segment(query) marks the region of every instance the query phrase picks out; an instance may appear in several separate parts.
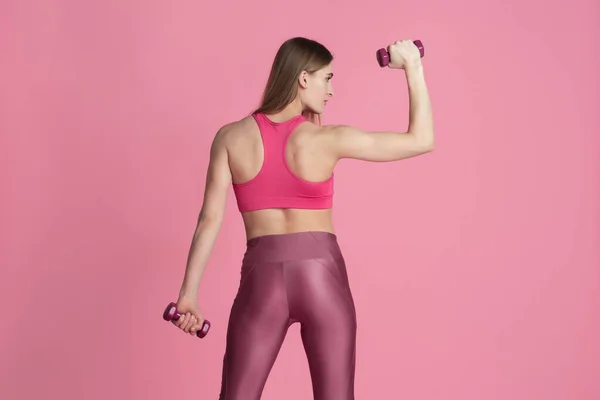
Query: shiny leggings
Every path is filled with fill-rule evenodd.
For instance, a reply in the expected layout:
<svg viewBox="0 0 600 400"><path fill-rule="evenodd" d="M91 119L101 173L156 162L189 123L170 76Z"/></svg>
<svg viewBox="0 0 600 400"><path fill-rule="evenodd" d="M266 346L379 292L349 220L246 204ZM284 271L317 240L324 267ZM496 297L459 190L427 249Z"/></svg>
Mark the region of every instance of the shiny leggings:
<svg viewBox="0 0 600 400"><path fill-rule="evenodd" d="M314 400L354 400L356 323L356 315L344 261L335 235L330 232L312 232L268 235L249 239L243 261L239 289L232 306L227 333L220 400L259 400L269 374L273 366L289 327L297 321L301 326L301 336L308 362L312 384Z"/></svg>

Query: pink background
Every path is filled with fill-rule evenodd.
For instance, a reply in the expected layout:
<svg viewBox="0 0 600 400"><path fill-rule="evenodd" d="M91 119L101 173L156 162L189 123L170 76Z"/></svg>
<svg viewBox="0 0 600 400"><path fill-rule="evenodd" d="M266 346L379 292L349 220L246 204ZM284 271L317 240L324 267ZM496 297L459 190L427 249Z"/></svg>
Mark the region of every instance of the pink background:
<svg viewBox="0 0 600 400"><path fill-rule="evenodd" d="M186 336L160 318L165 305L176 298L202 197L209 144L217 128L248 113L257 105L276 49L288 37L304 35L321 41L335 53L335 97L324 116L324 122L353 124L369 130L406 128L409 110L403 73L377 67L374 51L397 39L422 39L426 49L424 64L435 112L436 152L400 163L379 164L345 161L337 167L335 218L340 242L346 256L359 319L356 399L515 400L600 399L600 163L598 2L487 1L351 2L336 0L289 3L263 0L210 2L186 1L15 1L0 2L1 264L0 396L3 400L42 399L217 399L228 312L236 290L244 244L243 227L231 192L226 220L201 287L200 305L214 326L205 340ZM297 324L290 331L264 391L263 399L311 399L310 379Z"/></svg>

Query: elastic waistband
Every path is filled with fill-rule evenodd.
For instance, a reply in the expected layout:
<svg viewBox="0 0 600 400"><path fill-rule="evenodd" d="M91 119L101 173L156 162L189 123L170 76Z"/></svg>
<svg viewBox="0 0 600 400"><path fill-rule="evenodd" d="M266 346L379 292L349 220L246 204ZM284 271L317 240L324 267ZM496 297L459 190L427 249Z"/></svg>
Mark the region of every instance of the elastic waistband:
<svg viewBox="0 0 600 400"><path fill-rule="evenodd" d="M280 234L272 234L255 237L248 240L246 244L250 246L256 244L261 241L279 242L300 241L309 238L324 240L337 240L337 236L333 233L328 232L324 231L303 231L301 232L290 233Z"/></svg>
<svg viewBox="0 0 600 400"><path fill-rule="evenodd" d="M308 259L313 258L337 256L341 256L336 235L332 233L323 231L306 231L294 233L262 235L248 240L246 253L244 257L246 262L267 262Z"/></svg>

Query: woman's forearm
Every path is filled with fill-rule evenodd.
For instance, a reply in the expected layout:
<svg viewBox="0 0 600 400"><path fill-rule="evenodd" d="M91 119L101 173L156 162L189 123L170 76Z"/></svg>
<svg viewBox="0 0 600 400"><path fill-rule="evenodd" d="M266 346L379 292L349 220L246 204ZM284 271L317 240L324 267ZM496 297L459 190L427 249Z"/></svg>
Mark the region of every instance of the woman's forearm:
<svg viewBox="0 0 600 400"><path fill-rule="evenodd" d="M432 110L430 99L424 75L423 66L420 64L416 66L405 69L409 93L409 124L408 133L412 134L419 142L428 147L433 147L434 141L434 132Z"/></svg>
<svg viewBox="0 0 600 400"><path fill-rule="evenodd" d="M188 256L186 268L184 277L180 291L179 298L183 297L197 299L198 289L212 251L221 226L221 221L213 221L205 220L199 222L194 233Z"/></svg>

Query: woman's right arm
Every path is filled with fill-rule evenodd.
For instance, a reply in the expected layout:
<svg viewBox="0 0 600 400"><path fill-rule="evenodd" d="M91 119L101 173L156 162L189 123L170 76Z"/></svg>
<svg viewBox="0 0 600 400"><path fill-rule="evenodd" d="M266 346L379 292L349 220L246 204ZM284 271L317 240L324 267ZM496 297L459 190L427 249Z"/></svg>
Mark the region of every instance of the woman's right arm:
<svg viewBox="0 0 600 400"><path fill-rule="evenodd" d="M349 158L378 162L396 161L426 153L434 150L434 132L432 110L430 99L421 62L419 51L412 41L401 41L389 47L391 57L390 68L404 69L407 81L409 96L409 124L407 132L366 132L351 126L340 125L323 127L323 136L327 141L327 147L336 159Z"/></svg>
<svg viewBox="0 0 600 400"><path fill-rule="evenodd" d="M177 308L184 316L172 322L189 334L194 335L198 329L201 329L204 318L197 306L198 289L216 240L221 228L225 213L227 197L232 178L230 173L227 149L225 143L228 129L223 128L218 131L213 140L210 150L203 202L190 247L184 275L177 302Z"/></svg>

